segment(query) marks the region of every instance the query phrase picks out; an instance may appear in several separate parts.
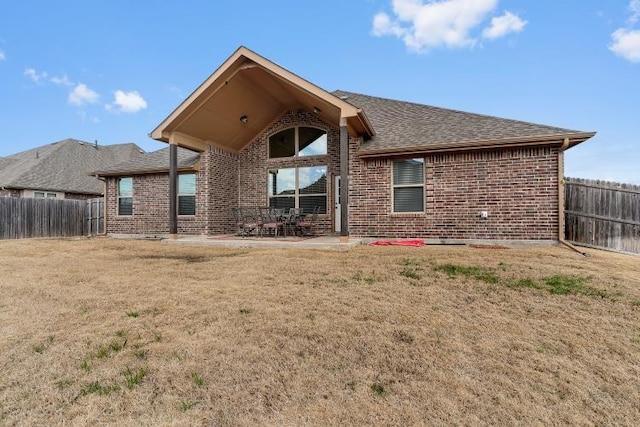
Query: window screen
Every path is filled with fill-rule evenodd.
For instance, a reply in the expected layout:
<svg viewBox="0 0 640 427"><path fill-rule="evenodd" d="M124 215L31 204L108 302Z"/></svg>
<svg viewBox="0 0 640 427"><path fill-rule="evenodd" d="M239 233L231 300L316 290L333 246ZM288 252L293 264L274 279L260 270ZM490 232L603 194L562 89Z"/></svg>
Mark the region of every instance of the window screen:
<svg viewBox="0 0 640 427"><path fill-rule="evenodd" d="M393 162L393 212L424 212L424 159L406 159Z"/></svg>

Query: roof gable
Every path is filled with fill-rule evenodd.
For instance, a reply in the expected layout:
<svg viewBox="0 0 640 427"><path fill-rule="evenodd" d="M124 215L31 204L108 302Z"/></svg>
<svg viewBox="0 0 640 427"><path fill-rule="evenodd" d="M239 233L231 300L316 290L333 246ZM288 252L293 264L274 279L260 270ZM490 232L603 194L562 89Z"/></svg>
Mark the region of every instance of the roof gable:
<svg viewBox="0 0 640 427"><path fill-rule="evenodd" d="M361 109L318 87L248 49L242 46L229 58L161 123L150 133L153 139L173 143L202 152L208 144L236 152L240 151L271 123L287 110L302 109L313 112L329 123L339 124L344 117L351 133L373 135L373 129Z"/></svg>

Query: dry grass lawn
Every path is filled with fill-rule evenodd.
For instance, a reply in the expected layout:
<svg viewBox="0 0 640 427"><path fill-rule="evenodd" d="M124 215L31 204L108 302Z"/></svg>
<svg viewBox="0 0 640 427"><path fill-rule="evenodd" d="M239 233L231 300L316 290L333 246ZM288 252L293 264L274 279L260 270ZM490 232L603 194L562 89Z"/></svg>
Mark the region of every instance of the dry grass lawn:
<svg viewBox="0 0 640 427"><path fill-rule="evenodd" d="M513 424L640 425L640 258L592 250L587 259L565 248L487 249L435 246L421 248L359 247L349 252L230 249L102 239L0 241L0 425L318 425Z"/></svg>

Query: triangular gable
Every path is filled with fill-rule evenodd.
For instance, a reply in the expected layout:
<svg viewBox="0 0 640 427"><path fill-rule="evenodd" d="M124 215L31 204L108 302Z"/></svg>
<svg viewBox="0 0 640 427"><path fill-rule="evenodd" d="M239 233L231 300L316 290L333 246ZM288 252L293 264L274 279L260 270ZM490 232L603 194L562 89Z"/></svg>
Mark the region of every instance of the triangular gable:
<svg viewBox="0 0 640 427"><path fill-rule="evenodd" d="M284 112L291 109L303 109L314 113L327 122L337 124L346 123L350 134L368 138L374 135L373 127L362 110L244 47L240 48L230 57L204 82L171 113L150 135L154 139L201 151L210 145L236 152L240 151Z"/></svg>

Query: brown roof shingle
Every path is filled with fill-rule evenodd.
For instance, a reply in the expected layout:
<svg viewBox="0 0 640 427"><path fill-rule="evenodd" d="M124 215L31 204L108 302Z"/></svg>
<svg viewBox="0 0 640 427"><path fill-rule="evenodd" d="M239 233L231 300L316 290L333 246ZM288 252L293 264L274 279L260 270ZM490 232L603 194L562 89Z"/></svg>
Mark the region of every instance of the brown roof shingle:
<svg viewBox="0 0 640 427"><path fill-rule="evenodd" d="M103 184L95 176L91 176L92 171L114 163L118 163L141 155L144 151L135 144L131 143L108 145L99 145L73 139L66 139L60 141L34 148L3 158L0 162L0 187L23 189L35 189L75 193L99 195L103 193Z"/></svg>
<svg viewBox="0 0 640 427"><path fill-rule="evenodd" d="M129 174L139 174L159 172L167 172L169 169L169 154L170 146L150 153L147 153L132 160L112 165L95 172L94 173L101 176L121 176ZM199 160L201 154L178 146L178 170L193 169L196 164Z"/></svg>
<svg viewBox="0 0 640 427"><path fill-rule="evenodd" d="M343 91L335 91L334 94L358 107L362 108L373 125L376 135L361 145L360 152L399 151L421 148L426 150L433 148L455 147L467 143L480 143L489 141L522 139L563 135L587 134L579 131L484 115L377 97Z"/></svg>

